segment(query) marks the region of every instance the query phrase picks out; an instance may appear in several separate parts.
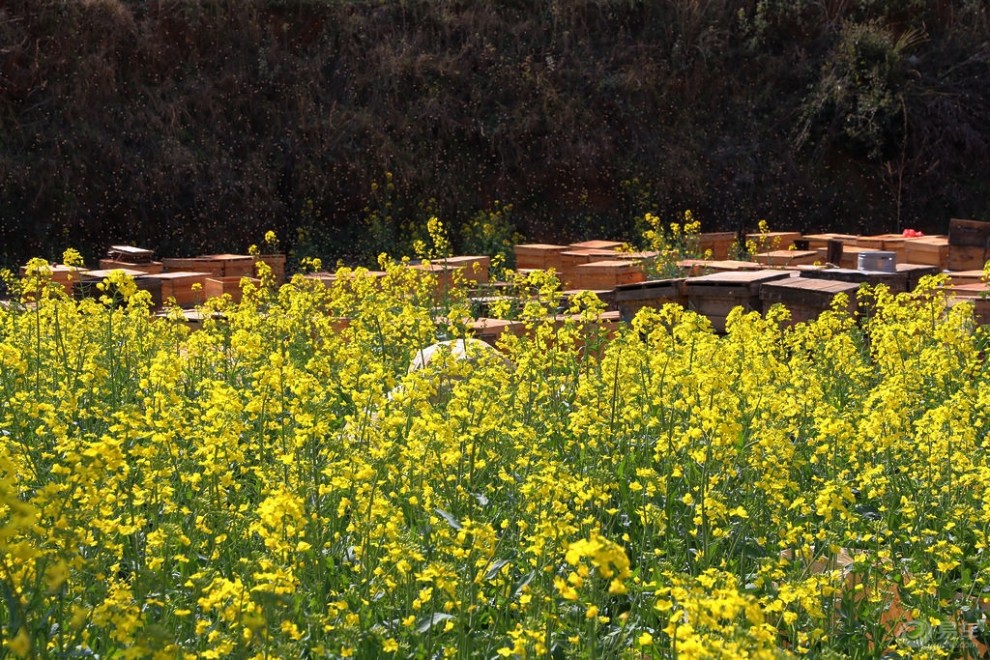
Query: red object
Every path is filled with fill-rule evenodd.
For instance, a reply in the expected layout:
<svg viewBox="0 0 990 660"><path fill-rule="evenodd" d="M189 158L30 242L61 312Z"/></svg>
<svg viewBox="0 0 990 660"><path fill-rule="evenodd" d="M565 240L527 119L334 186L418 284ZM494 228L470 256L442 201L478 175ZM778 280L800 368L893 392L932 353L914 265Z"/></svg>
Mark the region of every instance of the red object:
<svg viewBox="0 0 990 660"><path fill-rule="evenodd" d="M923 237L925 233L912 229L905 229L901 235L906 238L910 238Z"/></svg>

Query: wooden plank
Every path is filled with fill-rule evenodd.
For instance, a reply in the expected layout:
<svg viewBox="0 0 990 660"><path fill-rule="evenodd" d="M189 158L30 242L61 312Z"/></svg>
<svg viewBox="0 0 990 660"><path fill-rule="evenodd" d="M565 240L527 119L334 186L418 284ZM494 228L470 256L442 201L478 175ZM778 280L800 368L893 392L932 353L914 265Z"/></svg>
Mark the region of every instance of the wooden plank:
<svg viewBox="0 0 990 660"><path fill-rule="evenodd" d="M533 243L535 244L522 244L514 246L514 252L517 269L539 269L560 268L560 253L574 249L569 246L563 245Z"/></svg>

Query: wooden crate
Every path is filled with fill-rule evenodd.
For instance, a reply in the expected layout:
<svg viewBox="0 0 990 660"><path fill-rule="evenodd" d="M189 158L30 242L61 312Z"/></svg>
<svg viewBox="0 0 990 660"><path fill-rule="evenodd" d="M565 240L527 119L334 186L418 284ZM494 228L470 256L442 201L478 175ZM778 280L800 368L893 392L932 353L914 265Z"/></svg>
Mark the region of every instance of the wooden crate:
<svg viewBox="0 0 990 660"><path fill-rule="evenodd" d="M561 292L560 306L565 309L569 308L572 303L572 300L576 295L587 292L594 293L599 299L606 306L605 311L616 311L615 300L615 288L609 288L607 289L569 289Z"/></svg>
<svg viewBox="0 0 990 660"><path fill-rule="evenodd" d="M99 260L100 269L106 270L117 269L125 269L135 271L139 271L148 274L157 274L163 272L163 263L154 261L135 263L105 258Z"/></svg>
<svg viewBox="0 0 990 660"><path fill-rule="evenodd" d="M802 277L811 277L820 279L873 285L882 284L887 285L891 292L895 293L906 292L908 288L908 272L900 272L888 273L876 271L862 271L846 268L824 268L822 269L802 269L798 271Z"/></svg>
<svg viewBox="0 0 990 660"><path fill-rule="evenodd" d="M946 273L949 278L949 286L956 287L971 284L978 284L982 282L984 277L984 272L981 270L969 270L965 271L951 271Z"/></svg>
<svg viewBox="0 0 990 660"><path fill-rule="evenodd" d="M91 270L74 283L73 292L76 297L99 297L105 294L113 296L113 292L102 290L96 285L101 283L113 273L122 272L133 278L138 290L148 291L151 296L152 306L156 308L162 306L161 283L153 276L147 275L141 271L122 268Z"/></svg>
<svg viewBox="0 0 990 660"><path fill-rule="evenodd" d="M482 317L472 321L468 326L468 330L476 337L489 344L495 346L504 333L520 336L525 333L525 324L519 321L515 321L500 319Z"/></svg>
<svg viewBox="0 0 990 660"><path fill-rule="evenodd" d="M641 282L646 279L642 266L634 261L614 260L596 261L577 266L574 270L570 283L574 289L611 290L617 285Z"/></svg>
<svg viewBox="0 0 990 660"><path fill-rule="evenodd" d="M947 237L919 237L906 239L905 246L905 259L907 263L932 265L944 270L948 267L949 246Z"/></svg>
<svg viewBox="0 0 990 660"><path fill-rule="evenodd" d="M764 270L765 266L754 262L733 260L718 260L686 259L677 262L677 265L686 276L696 276L718 272L727 272L750 271Z"/></svg>
<svg viewBox="0 0 990 660"><path fill-rule="evenodd" d="M820 255L818 250L806 250L780 249L756 254L756 262L765 266L778 267L813 264L821 260Z"/></svg>
<svg viewBox="0 0 990 660"><path fill-rule="evenodd" d="M947 269L955 271L982 269L990 257L990 222L958 219L951 219L948 238L949 250L947 262Z"/></svg>
<svg viewBox="0 0 990 660"><path fill-rule="evenodd" d="M615 251L623 246L625 244L619 241L601 240L590 240L586 241L570 244L570 248L583 249L599 249Z"/></svg>
<svg viewBox="0 0 990 660"><path fill-rule="evenodd" d="M163 302L173 301L179 307L187 308L202 304L205 299L205 281L209 274L200 272L189 272L178 271L157 274L150 276L161 282L161 294Z"/></svg>
<svg viewBox="0 0 990 660"><path fill-rule="evenodd" d="M906 252L906 243L907 239L900 234L882 234L871 236L859 236L853 246L872 250L889 251L895 253L896 263L902 263L907 261Z"/></svg>
<svg viewBox="0 0 990 660"><path fill-rule="evenodd" d="M478 284L487 284L489 280L490 257L481 255L476 256L456 256L440 259L432 260L432 264L458 269L464 281L471 282Z"/></svg>
<svg viewBox="0 0 990 660"><path fill-rule="evenodd" d="M780 250L788 250L794 243L794 241L801 238L801 232L777 231L776 232L756 233L750 233L746 234L747 243L751 242L755 244L758 252L770 252Z"/></svg>
<svg viewBox="0 0 990 660"><path fill-rule="evenodd" d="M274 281L276 287L280 286L286 282L286 267L287 257L283 254L262 254L257 257L256 262L263 262L271 269ZM255 265L254 275L257 275L257 265Z"/></svg>
<svg viewBox="0 0 990 660"><path fill-rule="evenodd" d="M907 281L906 286L909 291L913 291L924 276L936 275L940 273L941 269L936 266L921 264L899 263L895 265L898 273L907 273Z"/></svg>
<svg viewBox="0 0 990 660"><path fill-rule="evenodd" d="M62 286L69 296L73 295L74 283L77 282L90 271L84 268L66 266L61 264L50 264L51 276L51 281ZM27 271L27 267L23 265L20 269L20 275L22 278L26 277Z"/></svg>
<svg viewBox="0 0 990 660"><path fill-rule="evenodd" d="M560 253L557 274L563 288L587 288L576 284L575 280L577 276L577 267L598 261L612 260L615 254L612 250L589 249L581 249L579 250L571 250Z"/></svg>
<svg viewBox="0 0 990 660"><path fill-rule="evenodd" d="M614 291L615 303L622 319L628 321L632 319L638 311L644 307L659 308L666 304L677 304L686 307L687 301L683 290L684 278L673 278L675 279L653 280L630 284L625 284L617 286Z"/></svg>
<svg viewBox="0 0 990 660"><path fill-rule="evenodd" d="M802 277L797 277L764 283L760 289L760 297L764 314L775 304L784 304L791 313L791 325L816 319L822 312L831 309L834 298L842 292L848 296L848 311L853 314L856 304L856 292L859 285L855 283Z"/></svg>
<svg viewBox="0 0 990 660"><path fill-rule="evenodd" d="M977 282L975 283L964 284L956 286L952 286L950 290L956 296L962 298L986 298L990 297L990 286L983 282Z"/></svg>
<svg viewBox="0 0 990 660"><path fill-rule="evenodd" d="M762 284L791 277L795 274L789 271L771 270L712 273L704 276L687 278L683 286L688 308L708 317L717 332L724 332L726 317L735 307L740 306L746 311L759 311L762 307L759 290Z"/></svg>
<svg viewBox="0 0 990 660"><path fill-rule="evenodd" d="M255 258L249 255L218 254L189 258L164 258L162 261L166 272L182 271L191 272L205 272L216 278L226 277L250 277L254 275L254 268Z"/></svg>
<svg viewBox="0 0 990 660"><path fill-rule="evenodd" d="M237 303L241 301L243 293L241 285L242 280L246 279L257 287L261 285L260 279L241 276L225 276L223 277L207 277L203 286L204 294L207 299L221 297L226 294L230 295L232 302Z"/></svg>
<svg viewBox="0 0 990 660"><path fill-rule="evenodd" d="M706 257L710 251L710 256L717 260L723 260L728 259L732 246L737 242L737 236L735 232L711 232L699 234L696 239L698 252L700 257Z"/></svg>
<svg viewBox="0 0 990 660"><path fill-rule="evenodd" d="M514 246L515 263L516 269L535 269L546 270L551 268L560 270L560 253L574 249L567 245L544 244L521 244Z"/></svg>
<svg viewBox="0 0 990 660"><path fill-rule="evenodd" d="M142 264L151 263L154 259L154 251L127 245L112 245L107 252L107 258L112 261L117 261L134 264Z"/></svg>
<svg viewBox="0 0 990 660"><path fill-rule="evenodd" d="M827 248L829 240L837 240L841 242L845 245L853 246L859 237L855 235L835 233L824 233L820 234L811 234L803 236L803 239L808 241L809 249Z"/></svg>

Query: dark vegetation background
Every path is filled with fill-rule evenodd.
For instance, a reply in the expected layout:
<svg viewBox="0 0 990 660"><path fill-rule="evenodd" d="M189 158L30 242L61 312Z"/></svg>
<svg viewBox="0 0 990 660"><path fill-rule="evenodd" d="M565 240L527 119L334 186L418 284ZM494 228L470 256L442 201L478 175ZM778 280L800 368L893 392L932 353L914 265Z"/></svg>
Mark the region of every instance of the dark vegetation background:
<svg viewBox="0 0 990 660"><path fill-rule="evenodd" d="M432 214L445 221L456 249L474 251L510 239L514 230L531 240L634 236L637 217L649 209L672 221L691 208L706 231L748 229L765 217L773 228L877 233L909 227L944 233L949 217L990 219L990 14L986 0L708 0L0 0L0 263L14 265L33 255L57 259L65 247L76 246L91 260L116 241L137 244L170 256L245 249L271 227L291 253L362 262L381 251L406 252Z"/></svg>

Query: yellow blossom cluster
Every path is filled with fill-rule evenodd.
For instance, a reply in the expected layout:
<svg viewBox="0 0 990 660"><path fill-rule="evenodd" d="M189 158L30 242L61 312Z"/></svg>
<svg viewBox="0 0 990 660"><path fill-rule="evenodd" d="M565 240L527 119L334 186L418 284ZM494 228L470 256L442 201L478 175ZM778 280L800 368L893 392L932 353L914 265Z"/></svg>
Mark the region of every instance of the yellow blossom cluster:
<svg viewBox="0 0 990 660"><path fill-rule="evenodd" d="M429 369L409 369L425 345L463 338L466 294L455 287L438 303L431 275L386 261L384 278L345 268L330 286L298 275L284 287L247 287L241 302L217 301L204 308L202 329L191 331L178 311L155 317L143 295L123 276L106 281L101 299L74 300L46 281L46 263L32 263L18 298L0 307L0 642L12 656L227 657L759 657L908 654L947 657L982 653L990 578L990 372L986 360L988 337L965 304L949 307L934 283L910 295L865 289L855 318L840 304L814 322L788 326L785 309L729 316L726 334L716 335L706 318L678 307L642 310L633 321L592 342L599 300L579 295L563 323L553 278L534 274L517 303L494 308L523 322L524 334L504 334L496 352L432 361Z"/></svg>

